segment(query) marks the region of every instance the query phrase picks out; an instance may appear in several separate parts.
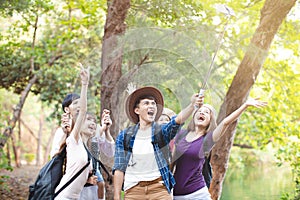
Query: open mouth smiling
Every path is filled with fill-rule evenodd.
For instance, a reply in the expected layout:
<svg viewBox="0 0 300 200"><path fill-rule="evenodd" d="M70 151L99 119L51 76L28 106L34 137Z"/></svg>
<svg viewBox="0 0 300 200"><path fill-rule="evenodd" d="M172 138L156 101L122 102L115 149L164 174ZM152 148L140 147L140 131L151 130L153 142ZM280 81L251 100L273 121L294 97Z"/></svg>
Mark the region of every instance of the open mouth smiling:
<svg viewBox="0 0 300 200"><path fill-rule="evenodd" d="M96 129L96 127L92 125L88 126L88 127L91 131L95 131Z"/></svg>
<svg viewBox="0 0 300 200"><path fill-rule="evenodd" d="M197 119L200 121L204 121L205 119L205 117L203 116L201 116Z"/></svg>
<svg viewBox="0 0 300 200"><path fill-rule="evenodd" d="M148 111L148 113L147 114L151 116L154 116L154 111Z"/></svg>

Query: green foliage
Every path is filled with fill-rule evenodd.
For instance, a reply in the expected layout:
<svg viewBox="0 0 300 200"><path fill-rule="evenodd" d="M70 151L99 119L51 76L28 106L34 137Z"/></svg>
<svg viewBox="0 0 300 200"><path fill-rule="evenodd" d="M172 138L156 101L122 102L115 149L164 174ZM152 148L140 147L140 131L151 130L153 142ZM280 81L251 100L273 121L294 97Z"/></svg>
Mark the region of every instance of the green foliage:
<svg viewBox="0 0 300 200"><path fill-rule="evenodd" d="M139 67L138 73L130 80L139 84L154 84L163 91L165 99L165 105L178 113L189 101L190 94L198 91L202 81L207 73L211 58L220 42L219 37L223 30L226 22L225 16L217 12L214 8L215 3L225 3L234 10L237 16L230 19L220 50L215 61L206 96L206 102L212 104L217 108L221 103L254 32L259 22L260 11L265 1L258 1L184 0L149 1L139 0L133 0L126 20L127 28L126 34L118 40L123 45L122 68L124 75ZM102 38L104 27L106 11L106 0L72 0L66 1L36 0L24 1L14 0L12 1L0 1L1 22L0 43L0 88L12 91L16 94L20 94L32 76L37 75L38 79L32 88L32 92L39 97L44 104L54 110L49 119L60 119L61 109L61 100L68 92L79 92L78 63L92 66L90 86L89 101L90 108L99 116L100 106L100 88L99 81L102 74L100 65ZM269 104L267 108L259 110L255 108L248 109L241 117L236 133L235 143L248 145L258 149L266 149L270 145L278 149L277 159L282 162L289 162L294 170L297 194L299 194L299 141L299 87L299 37L300 24L294 8L290 16L283 23L271 47L268 58L265 62L262 71L251 92L250 96L261 96L263 100L268 100ZM232 155L232 159L242 168L245 163L253 164L257 155L254 150L248 158L240 155ZM0 127L4 127L12 107L17 102L12 102L0 111ZM33 44L34 22L38 17L37 34ZM2 91L0 90L0 101L2 105L7 96L2 98ZM34 67L31 66L31 57L34 61Z"/></svg>
<svg viewBox="0 0 300 200"><path fill-rule="evenodd" d="M34 161L35 158L35 154L31 153L28 153L24 154L24 159L26 160L27 164L33 163L31 162Z"/></svg>
<svg viewBox="0 0 300 200"><path fill-rule="evenodd" d="M1 88L5 88L19 94L23 91L31 77L35 74L39 77L31 91L35 94L40 96L41 100L48 105L54 105L54 112L51 116L55 117L60 115L58 111L62 99L67 93L76 92L77 88L76 82L78 77L78 62L82 62L85 65L90 65L95 69L91 72L96 76L100 70L100 47L101 39L100 35L103 31L100 26L104 24L104 21L99 21L105 14L103 11L106 2L102 1L71 1L61 2L55 5L50 1L29 1L30 6L25 9L16 9L11 11L19 18L12 17L13 22L10 26L6 28L6 32L1 33L3 39L0 46L0 51L1 59L0 63ZM34 42L34 49L32 38L34 25L33 23L38 18L37 36ZM97 91L99 77L95 77L91 85L95 85ZM32 57L34 61L34 69L29 65Z"/></svg>
<svg viewBox="0 0 300 200"><path fill-rule="evenodd" d="M2 148L0 151L1 158L0 159L0 169L10 170L11 171L13 170L12 166L9 165L7 157L6 158L5 153ZM1 177L0 180L1 182Z"/></svg>
<svg viewBox="0 0 300 200"><path fill-rule="evenodd" d="M12 171L13 169L11 165L10 167L7 157L5 155L5 153L3 149L0 149L0 169ZM4 175L1 175L0 178L0 187L4 187L7 179L8 179L8 176Z"/></svg>

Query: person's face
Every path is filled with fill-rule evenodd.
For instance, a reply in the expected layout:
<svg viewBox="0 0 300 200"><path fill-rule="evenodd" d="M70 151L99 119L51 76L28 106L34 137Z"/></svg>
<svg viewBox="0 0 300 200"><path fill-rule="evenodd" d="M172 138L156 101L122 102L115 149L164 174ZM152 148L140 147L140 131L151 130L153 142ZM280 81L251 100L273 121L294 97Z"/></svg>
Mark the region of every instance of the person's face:
<svg viewBox="0 0 300 200"><path fill-rule="evenodd" d="M86 117L85 121L82 128L82 132L87 136L89 137L93 137L95 134L97 126L95 118L91 115L87 114Z"/></svg>
<svg viewBox="0 0 300 200"><path fill-rule="evenodd" d="M72 117L77 116L75 115L79 113L80 106L79 105L79 98L77 99L72 101L72 102L69 106L65 108L66 112L70 114Z"/></svg>
<svg viewBox="0 0 300 200"><path fill-rule="evenodd" d="M153 122L157 113L157 105L155 101L150 99L142 99L138 105L139 106L135 108L135 113L139 115L139 118L140 122L145 121L143 122L149 123Z"/></svg>
<svg viewBox="0 0 300 200"><path fill-rule="evenodd" d="M162 114L158 120L157 123L160 124L165 124L169 122L170 122L170 120L168 116L164 114Z"/></svg>
<svg viewBox="0 0 300 200"><path fill-rule="evenodd" d="M211 118L211 110L208 108L204 106L202 106L202 107L198 109L198 110L195 114L193 119L195 124L195 126L201 126L205 127L209 126L209 125Z"/></svg>

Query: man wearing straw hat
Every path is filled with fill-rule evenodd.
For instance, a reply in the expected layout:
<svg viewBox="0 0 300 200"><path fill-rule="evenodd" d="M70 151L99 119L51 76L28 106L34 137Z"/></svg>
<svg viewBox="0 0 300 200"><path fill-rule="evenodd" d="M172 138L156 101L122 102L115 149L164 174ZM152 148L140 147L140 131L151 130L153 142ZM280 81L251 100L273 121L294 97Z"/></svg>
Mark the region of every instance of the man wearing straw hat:
<svg viewBox="0 0 300 200"><path fill-rule="evenodd" d="M171 139L173 139L185 121L192 113L195 106L200 107L203 103L203 97L199 97L196 93L191 98L191 103L176 116L172 117L171 121L167 124L159 125L155 123L162 113L164 104L163 96L157 88L153 87L143 87L131 93L126 100L125 107L127 116L135 125L121 131L116 140L116 149L113 169L114 177L114 200L121 200L121 190L123 186L125 199L131 200L150 199L162 199L167 200L172 199L170 192L175 183L174 177L169 169L167 160L164 158L161 145L156 142L159 137L163 139L167 147ZM131 135L127 141L128 135Z"/></svg>

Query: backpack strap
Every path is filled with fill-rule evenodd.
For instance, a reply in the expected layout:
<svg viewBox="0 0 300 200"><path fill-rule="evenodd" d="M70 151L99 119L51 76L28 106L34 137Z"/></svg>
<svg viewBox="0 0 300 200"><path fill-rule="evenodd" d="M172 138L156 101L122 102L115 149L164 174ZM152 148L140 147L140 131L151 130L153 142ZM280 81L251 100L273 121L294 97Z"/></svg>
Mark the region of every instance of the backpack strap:
<svg viewBox="0 0 300 200"><path fill-rule="evenodd" d="M203 149L205 157L207 160L209 158L210 161L210 152L211 152L209 148L208 149L207 138L207 133L204 137L203 145Z"/></svg>
<svg viewBox="0 0 300 200"><path fill-rule="evenodd" d="M69 185L82 173L85 169L89 166L91 158L89 154L88 152L88 159L88 160L87 164L80 169L70 180L66 183L54 194L54 198ZM85 145L84 144L85 149L88 151Z"/></svg>
<svg viewBox="0 0 300 200"><path fill-rule="evenodd" d="M132 147L130 147L130 140L134 133L134 130L137 125L133 126L132 126L128 128L127 129L124 134L124 141L123 143L124 147L125 155L126 157L127 152L132 152Z"/></svg>
<svg viewBox="0 0 300 200"><path fill-rule="evenodd" d="M96 162L98 162L100 166L99 165L99 169L101 166L101 169L103 169L107 175L108 177L107 178L107 182L108 180L109 184L112 184L112 176L101 161L99 159L95 158L94 158Z"/></svg>
<svg viewBox="0 0 300 200"><path fill-rule="evenodd" d="M164 157L168 164L169 165L171 164L172 156L172 152L170 150L169 145L165 140L163 134L159 134L162 128L162 126L156 123L154 125L154 143L157 143Z"/></svg>
<svg viewBox="0 0 300 200"><path fill-rule="evenodd" d="M88 154L92 160L93 166L93 174L95 174L97 169L97 163L99 163L99 170L102 169L104 170L108 177L107 178L107 182L108 180L109 184L112 184L112 176L108 171L104 165L99 159L92 155L92 153L85 147Z"/></svg>
<svg viewBox="0 0 300 200"><path fill-rule="evenodd" d="M171 162L171 152L170 152L168 144L165 141L162 134L158 134L161 130L161 125L160 125L156 123L154 125L154 143L157 143L165 158L168 164L172 163ZM132 152L132 147L130 147L131 137L133 136L134 132L135 129L137 125L127 128L124 135L124 139L123 146L124 144L125 157L127 153L128 152Z"/></svg>

